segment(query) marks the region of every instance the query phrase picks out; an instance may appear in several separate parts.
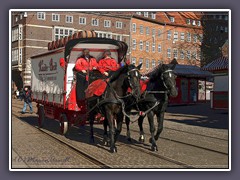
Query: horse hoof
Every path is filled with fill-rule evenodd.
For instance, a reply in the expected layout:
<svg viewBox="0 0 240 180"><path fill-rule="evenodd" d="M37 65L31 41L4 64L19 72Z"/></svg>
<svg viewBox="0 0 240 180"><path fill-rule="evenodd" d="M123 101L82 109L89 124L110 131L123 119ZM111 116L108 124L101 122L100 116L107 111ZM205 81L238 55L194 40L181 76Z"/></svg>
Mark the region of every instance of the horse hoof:
<svg viewBox="0 0 240 180"><path fill-rule="evenodd" d="M159 150L158 149L157 146L153 146L152 145L151 150L155 152Z"/></svg>
<svg viewBox="0 0 240 180"><path fill-rule="evenodd" d="M141 137L139 137L139 142L144 143L145 139Z"/></svg>
<svg viewBox="0 0 240 180"><path fill-rule="evenodd" d="M113 153L117 153L117 148L115 147L111 148L110 147L110 152Z"/></svg>

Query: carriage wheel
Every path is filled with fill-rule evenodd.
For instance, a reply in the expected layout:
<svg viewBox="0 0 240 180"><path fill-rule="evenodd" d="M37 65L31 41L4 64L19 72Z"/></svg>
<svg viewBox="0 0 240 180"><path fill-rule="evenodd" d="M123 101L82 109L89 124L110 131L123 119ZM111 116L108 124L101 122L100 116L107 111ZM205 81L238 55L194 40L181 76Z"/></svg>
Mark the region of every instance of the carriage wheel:
<svg viewBox="0 0 240 180"><path fill-rule="evenodd" d="M65 135L67 133L68 129L68 123L67 116L65 114L61 114L60 117L60 134Z"/></svg>
<svg viewBox="0 0 240 180"><path fill-rule="evenodd" d="M38 111L38 127L41 128L42 128L45 120L44 106L40 105L39 104Z"/></svg>

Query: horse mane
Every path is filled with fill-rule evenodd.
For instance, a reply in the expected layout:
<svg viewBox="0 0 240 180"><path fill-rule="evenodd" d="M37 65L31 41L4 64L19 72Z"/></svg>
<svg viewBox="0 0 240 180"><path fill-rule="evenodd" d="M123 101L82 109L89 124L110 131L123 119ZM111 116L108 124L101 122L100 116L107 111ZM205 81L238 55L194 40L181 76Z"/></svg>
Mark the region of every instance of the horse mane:
<svg viewBox="0 0 240 180"><path fill-rule="evenodd" d="M125 66L122 67L117 70L118 71L113 72L113 73L109 79L109 82L113 82L114 81L124 72L129 68L125 65Z"/></svg>
<svg viewBox="0 0 240 180"><path fill-rule="evenodd" d="M149 76L150 81L154 81L159 75L159 74L162 70L162 65L164 64L160 64L157 66L156 67L154 70L147 74L148 78Z"/></svg>

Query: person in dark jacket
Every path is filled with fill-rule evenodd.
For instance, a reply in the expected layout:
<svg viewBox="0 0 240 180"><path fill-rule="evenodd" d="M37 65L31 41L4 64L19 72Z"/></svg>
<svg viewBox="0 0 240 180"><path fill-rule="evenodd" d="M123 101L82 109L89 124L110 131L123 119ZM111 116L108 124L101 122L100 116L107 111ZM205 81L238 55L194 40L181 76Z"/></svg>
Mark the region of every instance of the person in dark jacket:
<svg viewBox="0 0 240 180"><path fill-rule="evenodd" d="M21 113L24 114L26 111L27 105L28 105L30 109L30 113L32 114L33 113L32 104L31 96L32 94L31 90L27 87L25 87L21 97L21 100L24 100L24 106Z"/></svg>

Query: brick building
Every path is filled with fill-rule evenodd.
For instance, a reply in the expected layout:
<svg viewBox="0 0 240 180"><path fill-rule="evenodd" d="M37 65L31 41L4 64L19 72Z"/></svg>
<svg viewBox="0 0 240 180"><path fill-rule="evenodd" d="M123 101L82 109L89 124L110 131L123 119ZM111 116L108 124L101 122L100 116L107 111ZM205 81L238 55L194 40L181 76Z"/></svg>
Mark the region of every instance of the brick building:
<svg viewBox="0 0 240 180"><path fill-rule="evenodd" d="M147 71L154 67L161 62L168 63L175 58L179 64L199 65L201 57L200 47L202 34L201 17L201 13L185 12L105 12L49 12L51 11L43 12L30 11L26 12L12 12L12 79L19 89L25 84L30 84L31 80L30 56L47 51L47 43L72 34L78 31L85 30L92 30L96 31L99 37L105 37L125 41L129 46L128 58L134 63L138 64L143 63L142 71Z"/></svg>

